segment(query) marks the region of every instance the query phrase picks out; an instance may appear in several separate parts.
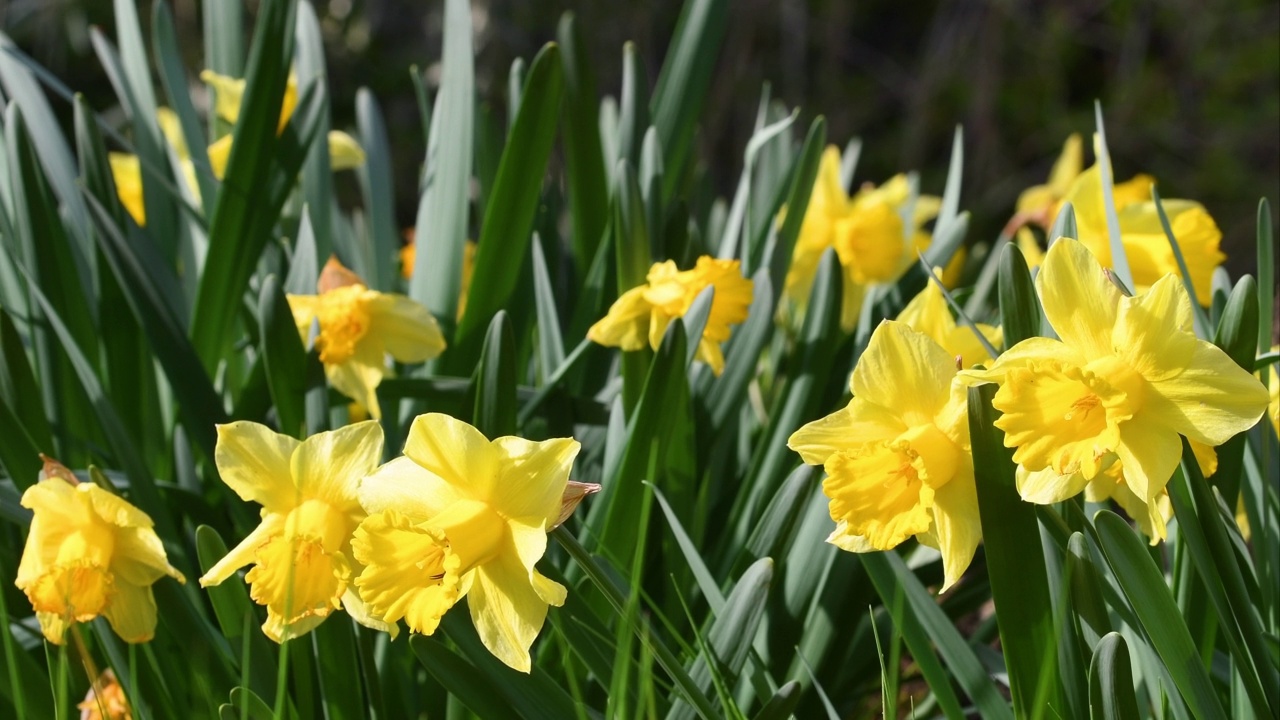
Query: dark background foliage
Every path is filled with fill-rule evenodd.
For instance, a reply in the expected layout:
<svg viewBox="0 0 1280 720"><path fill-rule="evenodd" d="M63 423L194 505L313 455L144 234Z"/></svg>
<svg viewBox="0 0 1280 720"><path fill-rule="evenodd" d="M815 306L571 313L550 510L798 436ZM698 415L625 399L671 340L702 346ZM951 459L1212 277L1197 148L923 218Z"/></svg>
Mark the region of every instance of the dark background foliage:
<svg viewBox="0 0 1280 720"><path fill-rule="evenodd" d="M732 191L764 81L772 84L773 97L829 119L829 138L840 144L855 134L865 140L858 179L878 182L900 170L920 169L925 190L940 193L954 124L963 124L967 136L963 204L975 213L975 237L995 237L1021 188L1042 181L1067 134L1093 130L1093 99L1103 102L1118 178L1145 171L1156 176L1164 196L1200 199L1222 227L1233 272L1249 271L1258 197L1280 197L1280 3L1257 0L1233 2L1115 0L895 2L736 0L699 140L700 154L722 194ZM326 37L335 128L353 125L355 90L367 85L383 104L397 161L397 213L403 225L411 225L416 203L416 172L424 150L408 66L418 64L432 79L440 46L441 3L406 0L315 0ZM513 58L528 58L552 38L562 11L576 12L602 93L619 91L622 42L633 40L653 83L680 9L679 1L637 2L474 0L478 88L500 117L504 117L506 78ZM101 0L0 0L4 30L104 113L115 112L106 79L88 44L88 25L112 26L111 3ZM200 6L191 0L174 0L174 11L193 70L200 66ZM141 15L146 23L150 7L144 0Z"/></svg>

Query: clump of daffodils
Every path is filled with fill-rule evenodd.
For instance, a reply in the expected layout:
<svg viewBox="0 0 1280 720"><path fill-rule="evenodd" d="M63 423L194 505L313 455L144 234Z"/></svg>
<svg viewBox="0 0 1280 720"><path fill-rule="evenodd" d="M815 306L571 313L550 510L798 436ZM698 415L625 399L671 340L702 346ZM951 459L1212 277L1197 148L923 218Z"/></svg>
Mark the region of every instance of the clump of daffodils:
<svg viewBox="0 0 1280 720"><path fill-rule="evenodd" d="M70 626L104 616L118 636L130 643L146 642L154 636L158 612L151 586L166 575L185 583L183 575L169 564L166 553L149 516L125 500L96 484L80 482L65 466L46 458L41 480L24 492L20 503L34 512L15 583L29 599L46 639L55 644L63 644Z"/></svg>
<svg viewBox="0 0 1280 720"><path fill-rule="evenodd" d="M745 321L752 298L753 282L741 276L740 263L736 260L724 260L702 256L692 270L680 271L673 260L654 264L649 271L646 284L627 290L610 308L606 316L589 329L587 338L597 343L630 351L639 350L647 346L657 349L670 322L686 314L700 293L707 287L714 287L713 303L695 357L709 365L716 376L723 372L725 360L720 346L730 338L732 326Z"/></svg>

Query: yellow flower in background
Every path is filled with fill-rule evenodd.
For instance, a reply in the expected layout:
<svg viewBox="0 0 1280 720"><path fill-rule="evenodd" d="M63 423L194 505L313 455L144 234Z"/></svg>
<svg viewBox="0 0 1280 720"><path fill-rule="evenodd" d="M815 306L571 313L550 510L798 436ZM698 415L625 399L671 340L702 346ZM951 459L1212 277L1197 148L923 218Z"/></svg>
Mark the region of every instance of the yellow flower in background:
<svg viewBox="0 0 1280 720"><path fill-rule="evenodd" d="M132 711L122 687L113 671L108 668L98 677L97 681L89 690L82 701L76 707L81 711L80 720L129 720L132 716Z"/></svg>
<svg viewBox="0 0 1280 720"><path fill-rule="evenodd" d="M1269 369L1268 375L1269 403L1268 413L1275 433L1280 437L1280 365L1272 364ZM1280 345L1272 345L1271 352L1280 352Z"/></svg>
<svg viewBox="0 0 1280 720"><path fill-rule="evenodd" d="M830 514L838 525L827 541L852 552L889 550L912 536L941 550L945 577L944 590L956 583L970 564L981 534L968 429L967 390L957 379L954 356L926 336L897 321L885 321L875 330L851 377L852 400L843 410L799 428L788 440L788 447L798 452L806 463L825 466L824 493L831 499Z"/></svg>
<svg viewBox="0 0 1280 720"><path fill-rule="evenodd" d="M148 642L154 635L157 613L151 585L166 575L185 583L183 576L168 563L166 553L149 516L125 500L92 483L80 483L68 469L46 458L41 481L25 490L20 503L34 512L15 583L29 599L46 638L54 644L63 644L69 625L104 615L118 636L130 643Z"/></svg>
<svg viewBox="0 0 1280 720"><path fill-rule="evenodd" d="M401 363L418 363L437 356L445 349L445 341L434 318L424 306L403 295L379 292L367 288L359 277L346 268L335 258L331 258L322 272L318 285L319 295L287 295L295 322L305 343L310 336L313 322L318 324L319 332L314 341L329 382L335 389L364 406L374 418L381 418L381 411L375 390L389 372L385 358L389 354Z"/></svg>
<svg viewBox="0 0 1280 720"><path fill-rule="evenodd" d="M475 258L478 245L474 240L468 240L464 243L460 287L457 308L456 319L460 321L466 309L467 298L475 268ZM406 228L403 232L406 242L399 251L402 277L406 280L412 279L416 257L416 233L415 228Z"/></svg>
<svg viewBox="0 0 1280 720"><path fill-rule="evenodd" d="M815 183L798 237L784 287L785 297L797 308L807 303L821 257L828 248L834 248L842 265L844 290L841 325L848 332L856 325L867 289L872 284L895 282L916 259L915 248L928 248L930 237L919 228L938 214L940 199L933 196L916 196L906 175L896 175L881 187L865 186L850 198L840 180L840 151L832 145L824 151Z"/></svg>
<svg viewBox="0 0 1280 720"><path fill-rule="evenodd" d="M1082 137L1077 133L1072 133L1065 142L1061 154L1054 164L1046 184L1031 187L1021 193L1016 206L1020 225L1027 222L1035 223L1046 228L1050 227L1056 218L1056 211L1062 199L1070 191L1073 181L1081 174L1083 167Z"/></svg>
<svg viewBox="0 0 1280 720"><path fill-rule="evenodd" d="M660 345L665 331L672 320L686 314L701 291L710 286L715 287L712 305L697 352L697 358L708 364L717 376L723 371L724 363L721 344L729 339L732 326L746 320L752 299L753 282L741 275L739 261L717 259L702 255L692 270L680 271L672 260L654 264L649 271L646 284L626 291L611 307L606 316L589 329L587 337L596 343L629 351L639 350L648 345L656 350Z"/></svg>
<svg viewBox="0 0 1280 720"><path fill-rule="evenodd" d="M375 629L394 630L368 617L351 583L359 569L351 555L351 534L365 515L356 494L361 478L375 470L382 456L383 434L377 421L368 421L321 433L300 441L253 422L242 421L218 425L215 460L221 480L244 500L261 504L261 524L199 579L202 586L218 585L246 564L255 564L246 576L252 600L267 607L267 619L262 629L275 642L303 635L316 627L333 611L344 607L354 619Z"/></svg>
<svg viewBox="0 0 1280 720"><path fill-rule="evenodd" d="M140 161L137 155L124 153L112 152L107 155L118 198L123 206L139 226L146 226L146 221Z"/></svg>
<svg viewBox="0 0 1280 720"><path fill-rule="evenodd" d="M934 282L928 282L925 287L898 315L897 320L911 328L926 335L945 350L954 358L958 358L962 369L970 368L979 363L989 363L992 359L972 329L964 325L958 325L942 291ZM998 350L1003 342L1001 328L977 322L978 331ZM941 277L942 273L935 267L935 275Z"/></svg>
<svg viewBox="0 0 1280 720"><path fill-rule="evenodd" d="M1163 538L1163 520L1155 503L1181 457L1179 434L1212 447L1253 426L1267 404L1261 384L1212 344L1197 339L1191 331L1191 304L1178 278L1165 276L1141 296L1125 297L1106 277L1101 265L1082 243L1063 237L1050 248L1036 281L1045 314L1061 340L1031 337L1005 352L989 369L971 374L1002 382L992 404L1004 414L996 422L1020 467L1018 488L1024 500L1042 504L1062 501L1075 495L1118 462L1126 488L1146 505L1153 531Z"/></svg>
<svg viewBox="0 0 1280 720"><path fill-rule="evenodd" d="M355 558L366 566L355 582L373 615L391 624L403 618L414 633L432 634L444 613L466 594L472 620L484 646L507 665L526 674L532 668L529 650L543 624L550 605L563 605L566 588L540 574L535 566L545 553L548 531L559 523L569 487L568 474L581 446L570 437L534 442L511 436L489 440L474 427L446 415L432 413L415 418L402 456L387 464L365 479L358 494L368 516L355 532Z"/></svg>

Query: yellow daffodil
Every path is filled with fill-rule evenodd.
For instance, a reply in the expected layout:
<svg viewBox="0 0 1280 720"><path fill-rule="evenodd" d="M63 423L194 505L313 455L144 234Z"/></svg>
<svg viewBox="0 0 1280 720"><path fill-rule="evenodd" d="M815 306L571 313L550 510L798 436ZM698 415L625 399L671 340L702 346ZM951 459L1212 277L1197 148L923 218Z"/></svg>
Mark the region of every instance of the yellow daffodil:
<svg viewBox="0 0 1280 720"><path fill-rule="evenodd" d="M1081 174L1083 167L1083 147L1081 135L1073 132L1066 140L1059 158L1055 161L1046 184L1031 187L1021 193L1016 204L1017 216L1019 225L1029 222L1048 228L1056 218L1056 209L1063 198L1070 190L1073 182Z"/></svg>
<svg viewBox="0 0 1280 720"><path fill-rule="evenodd" d="M915 248L928 248L930 238L919 228L937 215L941 199L931 196L912 197L911 185L905 175L897 175L881 187L865 186L850 198L840 180L840 151L832 145L824 151L815 183L797 240L784 288L785 296L794 307L802 307L807 302L822 254L829 248L835 248L843 270L844 288L841 322L846 332L856 325L866 291L871 284L895 282L916 258Z"/></svg>
<svg viewBox="0 0 1280 720"><path fill-rule="evenodd" d="M626 291L611 307L606 316L589 329L587 337L596 343L629 351L642 349L646 344L657 350L670 322L688 311L701 291L710 286L715 287L712 305L697 352L697 358L708 364L717 376L723 371L724 363L721 344L729 339L732 325L739 324L746 319L752 298L753 282L742 277L738 260L722 260L704 256L698 259L694 269L681 272L673 261L654 264L649 271L646 284Z"/></svg>
<svg viewBox="0 0 1280 720"><path fill-rule="evenodd" d="M414 419L402 457L385 465L365 479L358 494L368 516L354 533L355 558L366 566L355 582L373 615L391 624L403 618L414 633L432 634L446 611L466 594L473 623L484 645L508 666L527 673L531 666L529 649L542 626L550 605L563 605L566 588L540 574L535 566L546 550L547 532L559 522L566 501L567 479L580 445L570 437L538 442L505 436L491 441L472 426L443 414L426 414Z"/></svg>
<svg viewBox="0 0 1280 720"><path fill-rule="evenodd" d="M971 327L958 325L942 292L933 282L928 282L926 286L898 315L897 320L911 328L926 335L945 350L954 358L958 358L961 368L969 368L978 363L989 363L991 358ZM1000 328L977 322L977 329L998 350L1002 342L1002 332ZM941 273L935 268L935 274L941 277Z"/></svg>
<svg viewBox="0 0 1280 720"><path fill-rule="evenodd" d="M968 428L966 387L958 381L954 356L925 335L893 320L878 326L851 377L852 400L844 409L800 428L787 442L809 464L823 464L827 474L822 490L831 500L829 512L838 525L827 541L848 551L859 552L891 549L912 536L941 550L945 577L944 590L959 580L971 561L981 535Z"/></svg>
<svg viewBox="0 0 1280 720"><path fill-rule="evenodd" d="M104 615L119 637L130 643L146 642L153 637L158 616L151 586L166 574L184 583L183 576L168 563L164 547L152 527L152 519L127 501L92 483L80 483L66 467L47 459L41 481L25 490L20 503L34 512L15 583L25 593L35 611L45 637L52 643L63 644L69 625Z"/></svg>
<svg viewBox="0 0 1280 720"><path fill-rule="evenodd" d="M377 421L360 422L331 432L323 432L300 441L253 422L241 421L217 426L215 461L221 480L243 499L261 504L261 524L199 579L202 586L218 585L243 566L254 563L246 578L253 601L268 607L263 632L275 642L305 634L320 624L331 612L344 607L355 620L378 629L394 629L367 616L351 582L360 569L351 556L351 534L365 515L356 494L361 479L375 470L382 456L383 434Z"/></svg>
<svg viewBox="0 0 1280 720"><path fill-rule="evenodd" d="M137 155L116 152L112 152L107 155L118 198L125 209L134 219L139 226L146 226L146 219L140 161Z"/></svg>
<svg viewBox="0 0 1280 720"><path fill-rule="evenodd" d="M1031 338L1006 351L988 370L975 374L1002 382L993 405L1004 414L995 424L1005 432L1005 446L1015 448L1020 493L1025 500L1038 503L1058 502L1075 495L1116 462L1127 490L1147 505L1153 532L1163 538L1163 521L1155 502L1181 458L1179 434L1213 447L1254 425L1266 404L1266 389L1218 348L1191 333L1191 304L1179 279L1166 275L1141 296L1125 297L1106 277L1101 265L1083 244L1063 237L1049 251L1036 281L1045 315L1061 339Z"/></svg>
<svg viewBox="0 0 1280 720"><path fill-rule="evenodd" d="M91 687L77 707L81 712L80 720L129 720L132 716L132 711L123 689L114 673L111 669L107 669L99 677L96 683Z"/></svg>
<svg viewBox="0 0 1280 720"><path fill-rule="evenodd" d="M1268 413L1275 433L1280 437L1280 365L1272 364L1269 368L1268 376L1269 402L1269 408ZM1280 345L1273 345L1271 349L1274 352L1280 351Z"/></svg>
<svg viewBox="0 0 1280 720"><path fill-rule="evenodd" d="M318 323L319 332L314 341L330 384L345 395L363 405L375 419L382 416L375 389L389 372L385 358L389 354L401 363L418 363L437 356L445 349L445 342L436 322L425 307L404 295L378 292L367 288L359 277L346 268L335 258L331 258L320 275L318 295L287 295L298 330L305 342L310 335L313 322Z"/></svg>

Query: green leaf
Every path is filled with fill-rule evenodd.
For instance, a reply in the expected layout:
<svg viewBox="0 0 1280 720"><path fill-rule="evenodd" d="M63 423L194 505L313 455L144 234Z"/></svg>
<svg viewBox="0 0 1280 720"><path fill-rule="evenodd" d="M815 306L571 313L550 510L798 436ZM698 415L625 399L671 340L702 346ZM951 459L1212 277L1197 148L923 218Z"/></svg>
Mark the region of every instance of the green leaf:
<svg viewBox="0 0 1280 720"><path fill-rule="evenodd" d="M1259 344L1258 332L1259 328L1258 319L1259 315L1258 286L1252 276L1244 275L1237 282L1219 319L1213 342L1224 351L1243 369L1251 371L1254 361L1255 349Z"/></svg>
<svg viewBox="0 0 1280 720"><path fill-rule="evenodd" d="M725 603L724 596L699 552L696 544L684 528L674 510L660 491L654 486L654 494L666 518L678 545L700 589L713 613L719 614Z"/></svg>
<svg viewBox="0 0 1280 720"><path fill-rule="evenodd" d="M786 720L792 717L801 699L801 688L799 683L793 680L786 683L780 687L769 701L753 716L751 720Z"/></svg>
<svg viewBox="0 0 1280 720"><path fill-rule="evenodd" d="M425 163L425 184L417 211L415 264L408 295L428 308L440 324L447 338L452 338L461 283L462 254L468 231L469 204L468 197L472 168L474 100L474 56L472 46L472 21L468 0L446 0L444 12L444 42L440 88L430 120L430 136ZM480 326L488 324L488 316Z"/></svg>
<svg viewBox="0 0 1280 720"><path fill-rule="evenodd" d="M562 135L565 157L565 172L571 215L573 259L578 272L585 275L594 257L608 219L608 179L598 125L598 99L595 73L583 47L582 35L573 14L567 11L559 20L557 39L564 67L565 93L564 131Z"/></svg>
<svg viewBox="0 0 1280 720"><path fill-rule="evenodd" d="M968 695L982 718L1012 720L1013 714L971 648L925 588L895 552L877 552L857 555L887 607L893 610L895 593L905 593L906 611L895 615L894 619L913 658L932 656L935 647L950 671L950 677L925 674L929 685L944 707L959 708L950 684L954 680ZM948 717L963 717L958 712ZM922 671L930 667L921 663Z"/></svg>
<svg viewBox="0 0 1280 720"><path fill-rule="evenodd" d="M263 200L264 190L273 169L282 170L290 186L297 168L276 167L278 144L283 152L289 150L286 138L277 139L276 133L287 77L293 54L296 4L290 0L262 0L248 65L245 93L223 182L217 197L205 200L212 203L208 254L199 286L191 324L192 340L206 369L213 370L223 353L245 289L278 214L279 205L273 200ZM300 116L304 117L306 104L302 101L289 126L296 127ZM301 152L293 161L301 164Z"/></svg>
<svg viewBox="0 0 1280 720"><path fill-rule="evenodd" d="M780 486L748 540L746 548L747 553L757 558L777 556L785 551L790 543L795 526L810 497L817 487L818 474L816 467L801 465L792 471Z"/></svg>
<svg viewBox="0 0 1280 720"><path fill-rule="evenodd" d="M242 77L244 64L243 5L237 2L208 2L202 4L203 14L204 55L207 68L221 74L233 77Z"/></svg>
<svg viewBox="0 0 1280 720"><path fill-rule="evenodd" d="M1015 712L1019 717L1030 717L1045 709L1041 702L1046 702L1051 713L1065 711L1057 689L1058 677L1053 610L1043 552L1039 543L1027 542L1039 534L1034 506L1023 501L1017 490L1011 449L1004 446L1004 432L993 425L999 416L991 403L999 387L991 382L968 389L969 431L973 449L975 482L992 597L998 614L1001 645L1008 671ZM1041 682L1048 682L1050 689L1047 698L1041 698L1037 690Z"/></svg>
<svg viewBox="0 0 1280 720"><path fill-rule="evenodd" d="M396 286L398 251L401 243L395 220L391 157L384 119L376 98L368 88L362 87L356 93L356 119L360 143L365 152L367 162L356 171L360 183L372 254L371 265L367 279L371 287L383 292L391 292Z"/></svg>
<svg viewBox="0 0 1280 720"><path fill-rule="evenodd" d="M750 233L745 228L749 204L765 205L769 198L762 202L753 197L752 189L758 159L764 148L782 136L781 142L790 142L790 138L782 134L792 126L798 116L797 111L780 120L757 128L748 142L744 152L742 170L732 204L724 223L723 232L712 238L718 243L716 254L720 259L729 259L750 253L741 248L760 248L772 223L765 223L763 227L754 228ZM766 217L773 217L778 209L775 205ZM779 196L775 203L780 203L786 198Z"/></svg>
<svg viewBox="0 0 1280 720"><path fill-rule="evenodd" d="M538 354L539 366L544 383L564 362L565 356L556 300L540 237L535 233L533 237L533 274L538 333Z"/></svg>
<svg viewBox="0 0 1280 720"><path fill-rule="evenodd" d="M755 376L761 353L773 335L775 296L768 271L763 268L753 276L753 296L746 321L735 330L724 351L726 359L725 369L721 376L712 383L707 395L712 427L722 428L733 413L739 410L747 387Z"/></svg>
<svg viewBox="0 0 1280 720"><path fill-rule="evenodd" d="M1259 299L1258 332L1258 353L1264 353L1270 349L1273 318L1272 316L1276 294L1276 275L1275 235L1272 224L1272 214L1270 205L1265 197L1259 200L1257 217L1256 265L1258 272L1258 282L1262 294Z"/></svg>
<svg viewBox="0 0 1280 720"><path fill-rule="evenodd" d="M481 357L473 378L475 401L473 420L476 427L489 438L512 435L516 433L516 376L515 345L509 320L505 311L500 310L493 318L486 335Z"/></svg>
<svg viewBox="0 0 1280 720"><path fill-rule="evenodd" d="M668 52L653 93L650 109L653 121L666 154L665 162L664 197L672 197L689 160L696 121L701 114L716 67L720 46L728 25L729 7L727 0L687 0L681 12Z"/></svg>
<svg viewBox="0 0 1280 720"><path fill-rule="evenodd" d="M1070 202L1063 202L1058 214L1048 235L1048 240L1050 244L1059 238L1064 237L1079 239L1079 234L1074 209Z"/></svg>
<svg viewBox="0 0 1280 720"><path fill-rule="evenodd" d="M959 204L962 181L964 156L963 149L963 127L958 125L954 131L952 151L950 162L940 209L934 224L934 234L940 236L946 236L950 225L957 219L959 211Z"/></svg>
<svg viewBox="0 0 1280 720"><path fill-rule="evenodd" d="M413 635L408 643L423 666L446 688L474 713L485 720L498 720L522 716L504 699L504 694L491 677L477 671L474 665L433 637Z"/></svg>
<svg viewBox="0 0 1280 720"><path fill-rule="evenodd" d="M522 103L501 159L493 190L488 200L475 259L475 272L468 296L466 312L460 322L450 362L456 367L466 367L475 356L481 331L499 310L514 308L513 296L523 270L543 179L557 127L563 90L563 71L557 47L550 43L538 53L531 66L526 87L526 99Z"/></svg>
<svg viewBox="0 0 1280 720"><path fill-rule="evenodd" d="M1208 336L1208 319L1197 298L1197 294L1187 265L1171 226L1158 190L1153 182L1150 189L1160 223L1169 243L1179 270L1182 282L1192 304L1196 335L1202 339Z"/></svg>
<svg viewBox="0 0 1280 720"><path fill-rule="evenodd" d="M799 339L798 356L791 359L793 370L783 382L778 403L771 414L752 461L752 468L746 484L749 490L740 494L733 516L737 520L735 542L744 545L758 521L758 511L785 478L784 473L798 460L786 444L787 439L804 423L819 417L825 400L824 393L830 380L835 357L843 338L839 325L843 282L840 266L834 250L827 250L820 261Z"/></svg>
<svg viewBox="0 0 1280 720"><path fill-rule="evenodd" d="M1140 717L1139 711L1132 683L1132 673L1127 646L1122 636L1112 631L1104 636L1095 649L1089 670L1090 682L1090 717L1094 720L1123 720Z"/></svg>
<svg viewBox="0 0 1280 720"><path fill-rule="evenodd" d="M1100 172L1105 213L1113 270L1125 287L1134 289L1135 285L1121 234L1113 190L1113 174L1100 101L1095 101L1096 145L1097 162Z"/></svg>
<svg viewBox="0 0 1280 720"><path fill-rule="evenodd" d="M268 387L277 416L279 427L284 433L300 439L306 437L305 398L307 390L307 357L289 304L278 277L273 274L266 277L260 290L257 311L262 358L265 366Z"/></svg>
<svg viewBox="0 0 1280 720"><path fill-rule="evenodd" d="M202 198L213 198L217 194L218 184L213 174L205 147L208 139L200 125L198 116L189 95L186 73L171 12L167 3L158 1L153 7L152 17L153 47L161 80L169 103L179 119L183 136L196 171L197 188ZM202 265L207 246L197 253L194 248L189 249L189 255L180 254L193 270ZM207 216L201 214L200 218L207 234ZM209 3L209 5L235 5L238 12L238 3ZM196 278L195 271L188 275L193 282Z"/></svg>
<svg viewBox="0 0 1280 720"><path fill-rule="evenodd" d="M23 434L34 446L53 454L52 433L44 411L40 387L30 366L23 342L9 312L0 307L0 399L16 417L22 420ZM19 476L17 468L12 468L11 476L20 490L35 482L36 473ZM33 463L37 473L40 466L39 459L33 456L28 462ZM19 462L19 466L26 466L26 462Z"/></svg>
<svg viewBox="0 0 1280 720"><path fill-rule="evenodd" d="M336 613L314 630L311 637L316 668L326 717L330 720L360 720L368 716L360 683L352 680L352 663L357 657L355 626L350 617Z"/></svg>
<svg viewBox="0 0 1280 720"><path fill-rule="evenodd" d="M644 99L648 89L648 78L636 55L635 43L627 42L623 46L623 64L621 96L617 132L617 156L611 160L615 165L625 159L633 168L639 164L643 137L650 125L648 107ZM618 178L614 177L615 186Z"/></svg>
<svg viewBox="0 0 1280 720"><path fill-rule="evenodd" d="M626 292L645 283L652 261L650 240L643 199L634 167L627 159L618 162L615 178L613 233L617 273L617 294L619 298ZM652 355L648 348L622 352L623 406L629 417L636 406Z"/></svg>
<svg viewBox="0 0 1280 720"><path fill-rule="evenodd" d="M706 648L689 668L690 677L704 693L712 686L713 672L721 674L727 687L733 687L747 659L753 642L764 616L767 595L773 579L774 565L772 559L766 557L755 562L743 573L707 632ZM678 698L667 715L668 720L690 720L696 716L694 707ZM706 656L705 651L710 651L711 657Z"/></svg>
<svg viewBox="0 0 1280 720"><path fill-rule="evenodd" d="M1011 347L1021 341L1039 335L1042 312L1029 269L1020 249L1011 243L1006 245L1000 256L999 267L998 293L1003 343L1007 347Z"/></svg>
<svg viewBox="0 0 1280 720"><path fill-rule="evenodd" d="M821 158L826 142L826 122L824 117L818 116L810 126L800 155L794 167L791 184L786 203L787 214L778 233L777 242L769 262L771 286L775 305L784 286L784 281L792 259L794 249L817 175Z"/></svg>
<svg viewBox="0 0 1280 720"><path fill-rule="evenodd" d="M1196 647L1162 576L1143 543L1123 519L1109 511L1103 510L1096 515L1094 522L1101 541L1101 547L1116 579L1127 597L1153 647L1185 701L1198 718L1226 718L1204 666L1199 662Z"/></svg>
<svg viewBox="0 0 1280 720"><path fill-rule="evenodd" d="M317 293L320 270L318 251L310 219L311 211L309 207L303 206L301 214L301 218L289 268L284 284L284 289L287 294L312 295Z"/></svg>

